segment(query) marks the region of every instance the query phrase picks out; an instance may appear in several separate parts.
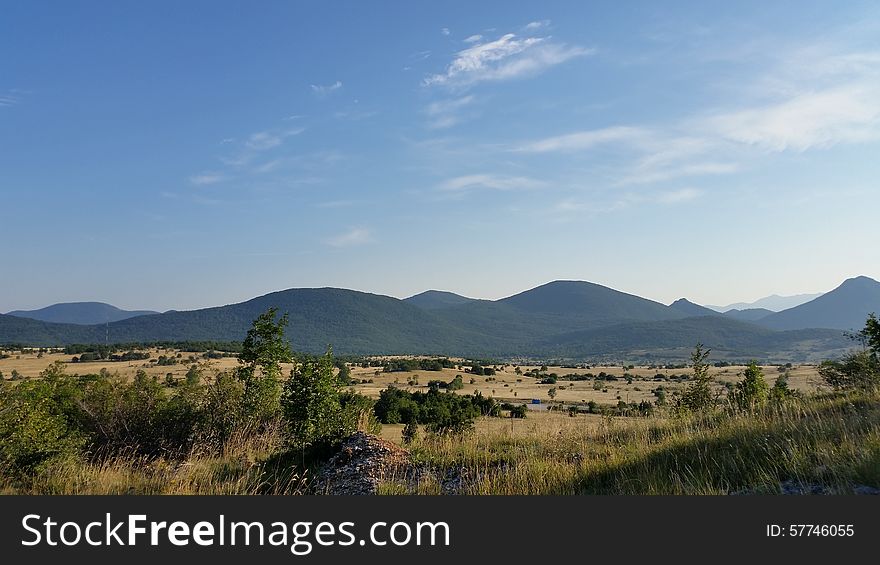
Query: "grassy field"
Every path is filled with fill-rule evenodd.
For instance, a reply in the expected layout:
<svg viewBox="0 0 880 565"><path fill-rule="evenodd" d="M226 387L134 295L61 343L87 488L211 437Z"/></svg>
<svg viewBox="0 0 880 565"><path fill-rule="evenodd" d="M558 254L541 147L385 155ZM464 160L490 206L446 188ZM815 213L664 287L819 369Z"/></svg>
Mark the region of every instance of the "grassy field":
<svg viewBox="0 0 880 565"><path fill-rule="evenodd" d="M708 415L681 417L660 406L651 417L618 417L584 413L571 416L561 411L530 410L525 419L478 417L472 432L458 437L435 437L423 431L410 448L415 472L383 482L381 494L726 494L740 492L778 492L781 484L798 485L831 493L850 493L864 486L880 488L880 396L874 393L832 393L825 388L814 365L787 368L790 386L802 394L751 413L731 413L720 407ZM305 492L313 470L299 465L301 454L289 452L281 425L251 433L241 430L219 454L194 447L187 457L170 459L98 454L54 460L25 478L0 477L0 493L61 494L297 494ZM688 380L676 381L673 376L690 374L688 369L600 367L573 369L550 366L540 374L604 373L618 376L618 381L570 381L560 378L555 385L542 384L509 364L490 377L468 374L461 366L440 371L384 372L375 368L352 367L353 389L372 397L391 384L409 390L426 390L429 380L449 381L461 374L464 394L480 393L503 401L526 402L538 397L546 407L551 386L559 391L554 403L577 404L593 400L601 404L657 400L651 390L662 385L670 394L687 386ZM142 370L163 380L168 373L180 380L194 359L182 352L178 365L162 366L146 361L72 363L69 354L16 352L0 361L0 370L8 380L13 369L26 378L35 378L51 363L62 360L69 374L94 374L103 368L127 378ZM740 380L744 366L712 367L713 387ZM383 425L381 437L401 444L402 425ZM239 363L233 357L209 361L215 370L230 370ZM763 368L770 385L780 372L775 366ZM177 351L151 350L151 357L178 355ZM518 367L524 373L538 369L532 366Z"/></svg>
<svg viewBox="0 0 880 565"><path fill-rule="evenodd" d="M391 480L381 488L383 493L540 494L566 495L589 494L648 494L699 495L742 493L778 493L782 484L829 493L850 494L859 486L880 487L880 404L876 395L827 395L797 401L754 413L731 415L717 413L705 417L673 418L613 419L587 415L572 417L547 414L533 426L523 422L511 432L503 426L461 439L427 439L412 446L414 459L430 470L415 481Z"/></svg>
<svg viewBox="0 0 880 565"><path fill-rule="evenodd" d="M478 420L473 433L460 437L432 437L424 435L410 447L417 474L386 480L380 487L381 494L659 494L692 495L747 493L777 493L784 483L846 495L859 486L880 487L880 397L861 393L850 395L833 394L797 399L778 407L742 415L718 413L702 417L613 418L594 415L567 416L560 413L530 413L526 420L487 418ZM25 481L0 480L0 494L297 494L305 492L310 473L296 470L297 455L285 452L279 429L260 434L243 436L231 444L224 455L203 455L195 452L184 461L146 460L119 456L91 461L70 460L44 468ZM383 437L399 440L400 426L383 426Z"/></svg>
<svg viewBox="0 0 880 565"><path fill-rule="evenodd" d="M457 374L462 376L464 388L457 392L464 394L473 394L477 392L500 401L520 403L537 399L546 404L550 399L548 389L556 388L555 401L570 404L586 403L592 401L602 404L615 404L619 401L630 402L655 401L652 390L662 384L669 394L686 386L687 382L655 380L657 373L669 376L690 375L689 369L654 369L639 366L627 371L619 366L596 366L589 369L573 369L550 365L545 374L567 375L604 372L616 376L620 380L604 382L601 388L594 388L594 381L570 381L561 379L554 385L538 383L538 379L516 374L514 365L498 366L497 374L491 377L472 375L461 369L383 373L381 368L352 367L352 377L357 383L351 388L375 399L382 390L393 384L408 391L426 391L430 380L451 381ZM26 377L34 378L55 361L65 362L69 374L97 373L102 369L130 378L140 369L163 380L170 373L174 379L182 379L192 362L205 362L198 354L169 350L148 350L153 360L162 355L175 357L180 354L177 365L159 366L149 360L125 362L98 361L85 363L70 363L73 356L59 353L15 353L8 358L0 360L0 371L9 380L13 370ZM790 388L810 393L826 389L815 365L797 365L788 370ZM711 372L716 388L723 388L724 382L738 382L745 367L741 366L712 367ZM210 359L211 367L220 370L230 370L239 364L235 358ZM771 384L779 373L776 366L766 366L764 372ZM525 373L540 367L521 364L520 371ZM627 372L634 378L630 384L622 378Z"/></svg>

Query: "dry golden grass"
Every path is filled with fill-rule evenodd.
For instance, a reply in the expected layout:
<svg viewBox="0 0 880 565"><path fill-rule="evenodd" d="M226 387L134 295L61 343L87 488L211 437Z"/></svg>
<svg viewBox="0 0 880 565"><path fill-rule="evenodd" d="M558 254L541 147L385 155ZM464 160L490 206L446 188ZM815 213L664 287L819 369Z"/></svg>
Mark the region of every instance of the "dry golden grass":
<svg viewBox="0 0 880 565"><path fill-rule="evenodd" d="M13 369L28 378L37 378L39 373L56 361L65 363L66 374L98 374L102 368L126 378L132 378L138 370L144 370L148 375L163 378L170 372L176 379L182 379L193 362L190 358L194 358L195 363L205 362L199 353L184 352L154 348L145 351L151 354L151 359L157 359L160 355L175 356L180 353L177 365L159 366L146 360L117 362L107 360L72 364L71 359L75 356L57 352L51 353L44 353L41 358L37 352L21 353L16 352L6 359L0 359L0 369L7 380ZM219 370L228 370L238 366L238 359L228 357L210 360L211 366Z"/></svg>
<svg viewBox="0 0 880 565"><path fill-rule="evenodd" d="M529 411L526 419L487 417L481 417L476 419L472 435L490 437L498 436L511 437L532 437L538 435L551 435L562 432L572 432L598 429L608 421L608 417L595 414L581 414L576 417L570 417L566 413L542 411ZM383 439L402 444L401 436L404 424L383 424L380 435ZM614 421L632 421L632 419L614 417Z"/></svg>
<svg viewBox="0 0 880 565"><path fill-rule="evenodd" d="M223 454L206 454L195 450L183 460L146 458L135 454L120 454L54 461L25 479L16 479L0 476L0 494L97 494L101 495L140 494L202 495L299 494L305 489L303 477L297 469L282 457L286 445L282 429L277 425L259 433L239 432L228 444Z"/></svg>
<svg viewBox="0 0 880 565"><path fill-rule="evenodd" d="M411 447L416 463L431 471L416 484L392 482L381 489L382 494L421 493L577 495L582 494L726 494L740 492L778 494L783 483L802 485L807 492L819 487L825 493L851 494L856 486L880 487L880 402L876 394L846 394L796 399L752 413L730 414L720 411L708 415L679 418L638 418L622 419L574 417L575 424L564 423L564 416L546 420L542 425L516 433L504 431L453 438L424 437Z"/></svg>
<svg viewBox="0 0 880 565"><path fill-rule="evenodd" d="M622 380L604 382L602 389L595 390L593 381L569 381L560 379L556 385L542 385L534 378L516 374L512 364L500 368L494 377L472 375L461 369L384 373L378 368L352 367L352 378L359 382L351 389L376 399L382 390L393 384L408 391L427 391L427 383L432 380L450 381L457 375L461 375L465 385L459 394L481 394L502 401L521 403L537 399L545 403L550 400L547 391L555 386L557 393L555 402L614 404L621 400L628 403L655 400L652 390L662 384L668 395L687 386L687 382L653 381L654 376L658 373L669 375L691 374L689 369L651 369L647 367L637 367L628 371L619 366L596 366L589 369L572 369L549 365L547 372L559 375L606 372ZM68 374L98 373L102 368L127 378L132 378L139 369L163 380L169 372L175 379L182 379L192 363L191 356L198 362L204 361L199 354L160 349L150 349L151 358L156 359L161 355L172 356L181 355L176 365L158 366L148 360L127 362L102 361L83 363L70 363L73 356L60 353L44 353L40 358L36 352L14 354L9 358L0 360L0 371L9 380L13 369L26 377L34 378L55 361L64 361ZM789 386L798 391L812 393L826 389L815 365L798 365L789 370ZM712 367L710 372L718 389L722 388L725 381L735 382L740 379L745 366ZM210 360L212 368L223 371L239 366L236 357ZM776 366L765 366L765 376L771 385L779 373ZM540 367L522 364L520 368L523 373ZM627 372L636 378L629 385L622 377ZM414 378L418 381L417 387L406 384ZM370 383L359 384L360 380L374 380Z"/></svg>
<svg viewBox="0 0 880 565"><path fill-rule="evenodd" d="M595 390L593 381L570 381L561 379L554 385L538 385L538 379L516 374L514 367L510 365L500 369L493 377L473 375L457 369L444 369L440 371L422 371L383 373L380 368L366 368L356 367L352 369L352 378L358 381L372 379L373 383L357 384L352 389L368 396L375 397L391 384L412 392L418 390L427 391L427 383L432 380L451 381L457 374L462 376L464 388L458 392L462 394L473 394L477 392L501 401L521 403L537 399L545 403L549 401L548 390L555 387L557 392L555 402L582 403L594 401L600 404L616 404L620 400L627 402L655 401L655 397L651 391L662 384L668 395L687 386L687 382L653 381L654 376L658 373L669 375L690 375L690 369L650 369L646 367L637 367L628 371L619 366L598 366L587 369L571 369L554 366L548 366L547 373L555 373L560 377L569 373L579 374L604 372L616 376L621 380L603 382L603 389ZM812 393L823 389L824 384L815 365L794 366L790 371L789 387L799 391ZM710 372L715 381L715 386L720 389L725 381L738 382L746 366L731 366L721 368L713 367ZM776 366L765 366L764 371L766 378L771 386L779 373ZM627 372L636 377L631 384L621 378ZM540 367L523 365L519 367L523 373ZM417 386L407 385L415 377L418 382Z"/></svg>

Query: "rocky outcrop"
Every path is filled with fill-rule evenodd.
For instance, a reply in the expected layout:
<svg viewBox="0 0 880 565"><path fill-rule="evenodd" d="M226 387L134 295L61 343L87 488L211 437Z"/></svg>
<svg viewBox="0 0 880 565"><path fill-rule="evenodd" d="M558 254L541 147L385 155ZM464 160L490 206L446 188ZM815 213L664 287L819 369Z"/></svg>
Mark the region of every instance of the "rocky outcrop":
<svg viewBox="0 0 880 565"><path fill-rule="evenodd" d="M311 483L310 491L316 494L347 495L365 495L376 494L378 487L383 481L404 480L410 475L412 470L409 452L393 443L363 432L356 432L344 441L338 452L323 465Z"/></svg>

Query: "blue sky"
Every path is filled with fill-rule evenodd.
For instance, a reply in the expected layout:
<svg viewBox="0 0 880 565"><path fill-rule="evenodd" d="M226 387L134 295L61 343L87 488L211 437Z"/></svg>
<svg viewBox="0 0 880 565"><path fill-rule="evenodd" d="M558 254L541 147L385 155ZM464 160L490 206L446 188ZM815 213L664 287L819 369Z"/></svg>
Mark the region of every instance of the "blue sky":
<svg viewBox="0 0 880 565"><path fill-rule="evenodd" d="M826 291L858 273L880 278L880 240L876 226L880 189L880 11L872 2L662 2L277 2L34 2L5 3L0 26L0 234L4 247L0 281L0 311L78 300L103 300L125 308L184 309L230 303L286 287L335 286L403 297L434 287L480 298L499 298L556 279L586 279L667 303L683 295L700 303L724 304L768 295Z"/></svg>

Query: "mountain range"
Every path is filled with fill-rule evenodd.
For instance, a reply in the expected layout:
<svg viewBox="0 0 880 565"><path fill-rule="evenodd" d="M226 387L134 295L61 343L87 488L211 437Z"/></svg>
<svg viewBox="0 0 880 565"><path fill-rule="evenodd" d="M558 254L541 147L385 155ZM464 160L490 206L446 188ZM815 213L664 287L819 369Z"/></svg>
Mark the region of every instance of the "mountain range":
<svg viewBox="0 0 880 565"><path fill-rule="evenodd" d="M7 315L54 323L77 324L85 325L109 323L144 315L155 314L159 312L147 310L127 311L102 302L76 302L72 303L59 303L36 310L20 310L8 312Z"/></svg>
<svg viewBox="0 0 880 565"><path fill-rule="evenodd" d="M802 294L787 296L782 296L775 294L759 299L753 302L742 302L734 303L724 306L705 305L708 308L723 313L733 310L743 310L762 309L777 312L798 306L819 297L823 293L815 293L811 294Z"/></svg>
<svg viewBox="0 0 880 565"><path fill-rule="evenodd" d="M272 306L290 315L288 334L296 350L319 353L331 344L336 354L430 354L493 358L538 358L655 360L684 359L698 341L713 349L713 358L794 361L816 360L839 354L853 344L841 330L861 329L869 312L880 311L880 283L866 277L856 277L812 301L778 313L766 313L751 319L742 312L722 314L684 299L666 305L589 282L577 281L555 281L500 300L477 300L442 291L428 291L406 299L335 288L301 288L275 292L240 303L197 310L147 314L95 325L58 323L0 314L0 342L43 346L76 343L112 343L201 340L240 341L255 317Z"/></svg>

